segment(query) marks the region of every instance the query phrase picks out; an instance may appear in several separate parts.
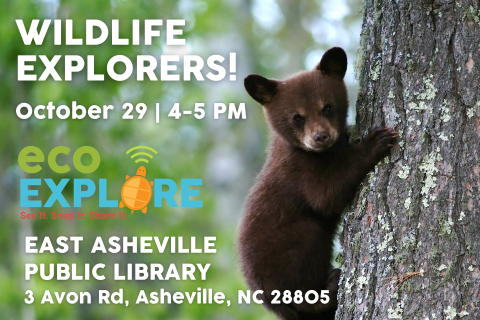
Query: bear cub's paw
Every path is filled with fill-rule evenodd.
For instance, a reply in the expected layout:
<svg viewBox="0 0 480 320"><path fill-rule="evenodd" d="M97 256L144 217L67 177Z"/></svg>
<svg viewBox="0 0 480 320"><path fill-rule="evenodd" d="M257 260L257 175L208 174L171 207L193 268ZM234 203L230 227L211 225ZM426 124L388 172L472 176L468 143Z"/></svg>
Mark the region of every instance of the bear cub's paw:
<svg viewBox="0 0 480 320"><path fill-rule="evenodd" d="M339 285L339 281L341 274L341 270L339 269L333 269L330 274L328 279L327 280L327 288L329 292L330 300L328 304L328 307L332 308L336 308L337 306L337 300L336 298L338 293Z"/></svg>
<svg viewBox="0 0 480 320"><path fill-rule="evenodd" d="M327 281L327 286L330 292L336 292L338 291L338 287L339 281L341 274L341 269L340 269L337 268L332 270Z"/></svg>
<svg viewBox="0 0 480 320"><path fill-rule="evenodd" d="M396 142L398 136L397 132L393 131L391 127L380 127L378 128L372 128L367 136L363 141L364 144L371 155L378 161L387 155L388 151L393 147Z"/></svg>

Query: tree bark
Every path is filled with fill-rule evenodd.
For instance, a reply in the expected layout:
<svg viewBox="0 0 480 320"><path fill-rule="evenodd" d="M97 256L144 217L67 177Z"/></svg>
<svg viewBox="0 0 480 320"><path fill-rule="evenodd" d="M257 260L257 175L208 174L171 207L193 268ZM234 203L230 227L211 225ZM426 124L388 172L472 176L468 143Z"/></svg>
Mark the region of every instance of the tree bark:
<svg viewBox="0 0 480 320"><path fill-rule="evenodd" d="M340 282L339 303L336 319L430 319L480 319L480 158L480 1L392 1L366 0L358 68L360 79L360 88L357 103L357 133L364 136L371 126L387 126L396 128L399 134L399 143L388 157L365 180L353 205L346 214L342 238L344 250L342 278Z"/></svg>

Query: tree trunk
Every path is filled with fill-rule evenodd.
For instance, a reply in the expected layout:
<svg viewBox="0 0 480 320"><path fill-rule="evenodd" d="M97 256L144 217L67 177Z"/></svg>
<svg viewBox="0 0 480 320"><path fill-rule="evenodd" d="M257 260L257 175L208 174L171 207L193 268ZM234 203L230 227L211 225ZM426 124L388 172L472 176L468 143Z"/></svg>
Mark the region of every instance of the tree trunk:
<svg viewBox="0 0 480 320"><path fill-rule="evenodd" d="M445 1L384 1L366 0L358 70L360 74L360 87L357 105L357 133L364 136L371 126L393 126L399 133L399 144L393 150L391 156L377 166L364 182L352 207L347 213L342 237L344 253L337 319L345 320L384 319L480 319L480 157L480 2L469 0Z"/></svg>

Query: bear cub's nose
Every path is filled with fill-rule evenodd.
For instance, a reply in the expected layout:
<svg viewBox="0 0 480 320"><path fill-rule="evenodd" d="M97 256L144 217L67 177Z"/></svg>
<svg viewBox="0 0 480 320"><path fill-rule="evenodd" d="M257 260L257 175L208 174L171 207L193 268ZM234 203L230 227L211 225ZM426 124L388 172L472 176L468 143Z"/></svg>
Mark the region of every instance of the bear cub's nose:
<svg viewBox="0 0 480 320"><path fill-rule="evenodd" d="M329 136L327 132L325 131L321 131L316 133L315 133L313 137L314 141L320 146L322 146L326 144L329 139Z"/></svg>

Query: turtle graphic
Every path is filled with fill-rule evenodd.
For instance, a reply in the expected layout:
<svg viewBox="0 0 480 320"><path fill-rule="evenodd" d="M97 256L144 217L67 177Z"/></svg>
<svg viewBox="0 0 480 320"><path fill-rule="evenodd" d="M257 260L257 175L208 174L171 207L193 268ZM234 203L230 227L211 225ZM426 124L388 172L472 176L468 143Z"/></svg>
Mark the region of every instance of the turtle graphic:
<svg viewBox="0 0 480 320"><path fill-rule="evenodd" d="M122 200L119 205L120 208L126 207L132 210L132 215L134 210L141 210L145 214L147 211L147 206L151 198L152 192L153 181L149 182L145 177L146 173L146 170L144 166L140 166L137 171L135 176L132 177L126 176L126 181L123 186L121 192L121 196Z"/></svg>

